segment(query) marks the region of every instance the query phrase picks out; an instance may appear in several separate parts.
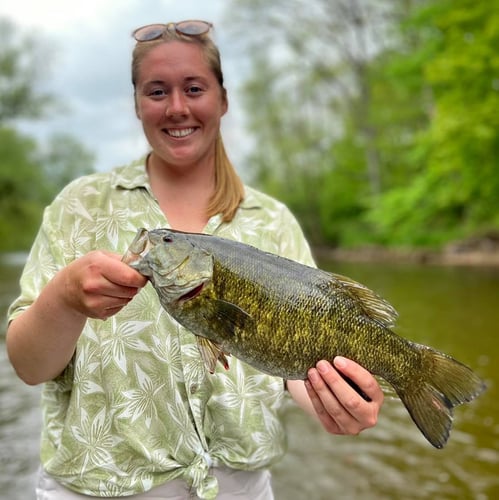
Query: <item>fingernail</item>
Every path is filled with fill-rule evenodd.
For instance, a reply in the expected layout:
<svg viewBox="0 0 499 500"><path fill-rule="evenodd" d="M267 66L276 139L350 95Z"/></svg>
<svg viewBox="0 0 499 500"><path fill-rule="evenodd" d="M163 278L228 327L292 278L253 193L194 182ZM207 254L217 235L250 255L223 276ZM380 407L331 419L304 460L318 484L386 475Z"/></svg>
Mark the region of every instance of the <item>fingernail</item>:
<svg viewBox="0 0 499 500"><path fill-rule="evenodd" d="M312 383L317 381L318 379L318 378L317 374L315 370L312 369L308 371L308 378Z"/></svg>
<svg viewBox="0 0 499 500"><path fill-rule="evenodd" d="M317 368L320 373L323 374L327 373L329 371L330 367L329 363L323 360L322 360L317 363Z"/></svg>
<svg viewBox="0 0 499 500"><path fill-rule="evenodd" d="M338 356L334 358L334 364L336 367L341 369L346 367L347 366L347 362L346 358L339 356Z"/></svg>

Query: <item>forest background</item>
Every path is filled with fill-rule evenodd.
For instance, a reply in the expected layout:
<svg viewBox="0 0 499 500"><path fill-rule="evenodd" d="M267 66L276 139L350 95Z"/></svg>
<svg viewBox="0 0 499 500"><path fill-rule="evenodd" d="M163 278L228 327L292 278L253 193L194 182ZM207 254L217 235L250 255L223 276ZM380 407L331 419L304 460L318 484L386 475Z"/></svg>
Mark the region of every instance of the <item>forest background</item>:
<svg viewBox="0 0 499 500"><path fill-rule="evenodd" d="M499 231L499 0L273 0L232 0L227 3L227 25L239 53L245 54L245 77L235 98L244 104L247 134L252 144L239 168L247 182L285 202L298 218L313 245L348 248L376 245L393 248L441 248L453 241L498 235ZM0 251L15 251L29 248L41 220L43 208L69 180L93 171L93 154L74 137L61 133L42 145L16 127L18 119L36 119L58 108L56 97L39 91L36 84L43 74L47 55L36 37L21 35L12 23L0 20Z"/></svg>

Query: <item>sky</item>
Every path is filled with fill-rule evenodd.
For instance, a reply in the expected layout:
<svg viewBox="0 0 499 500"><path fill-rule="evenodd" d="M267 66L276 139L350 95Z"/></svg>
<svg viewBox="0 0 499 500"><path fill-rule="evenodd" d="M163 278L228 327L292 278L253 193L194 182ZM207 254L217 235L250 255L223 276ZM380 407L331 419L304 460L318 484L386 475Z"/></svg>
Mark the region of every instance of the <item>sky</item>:
<svg viewBox="0 0 499 500"><path fill-rule="evenodd" d="M235 99L238 72L236 59L228 53L230 44L223 34L227 0L91 0L0 0L0 17L12 20L21 31L39 37L51 47L49 63L43 81L35 83L55 96L59 105L42 120L21 123L21 130L35 137L42 143L52 134L63 132L73 136L96 156L95 168L101 172L140 158L147 150L140 123L134 114L133 91L130 80L131 53L134 43L130 35L134 28L147 24L194 19L206 20L214 23L215 29L213 36L221 52L224 74L229 97L229 113L223 118L222 130L226 147L237 168L238 159L243 155L244 138L242 112Z"/></svg>

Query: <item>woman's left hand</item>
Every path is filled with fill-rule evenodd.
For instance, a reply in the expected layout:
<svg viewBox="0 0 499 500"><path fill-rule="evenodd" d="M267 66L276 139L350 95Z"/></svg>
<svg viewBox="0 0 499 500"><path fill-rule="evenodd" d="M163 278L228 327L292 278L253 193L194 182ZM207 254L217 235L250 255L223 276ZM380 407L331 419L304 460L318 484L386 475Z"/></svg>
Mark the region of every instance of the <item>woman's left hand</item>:
<svg viewBox="0 0 499 500"><path fill-rule="evenodd" d="M376 379L365 369L353 361L342 357L336 357L332 364L325 360L319 361L315 367L309 370L307 379L304 384L309 399L304 405L303 390L297 385L304 383L299 381L288 381L288 388L294 399L305 409L311 413L315 413L325 430L332 434L357 435L363 430L376 425L379 411L384 399L383 393ZM364 394L364 398L344 379L346 377L356 384Z"/></svg>

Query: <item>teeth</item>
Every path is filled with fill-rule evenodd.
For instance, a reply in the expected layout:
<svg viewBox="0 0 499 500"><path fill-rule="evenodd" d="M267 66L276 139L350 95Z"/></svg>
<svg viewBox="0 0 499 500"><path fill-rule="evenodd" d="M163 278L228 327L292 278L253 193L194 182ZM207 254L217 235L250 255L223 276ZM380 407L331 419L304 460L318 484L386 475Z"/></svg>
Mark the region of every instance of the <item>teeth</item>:
<svg viewBox="0 0 499 500"><path fill-rule="evenodd" d="M188 128L184 129L170 129L167 131L169 135L175 137L179 138L184 137L193 133L195 129L193 128Z"/></svg>

